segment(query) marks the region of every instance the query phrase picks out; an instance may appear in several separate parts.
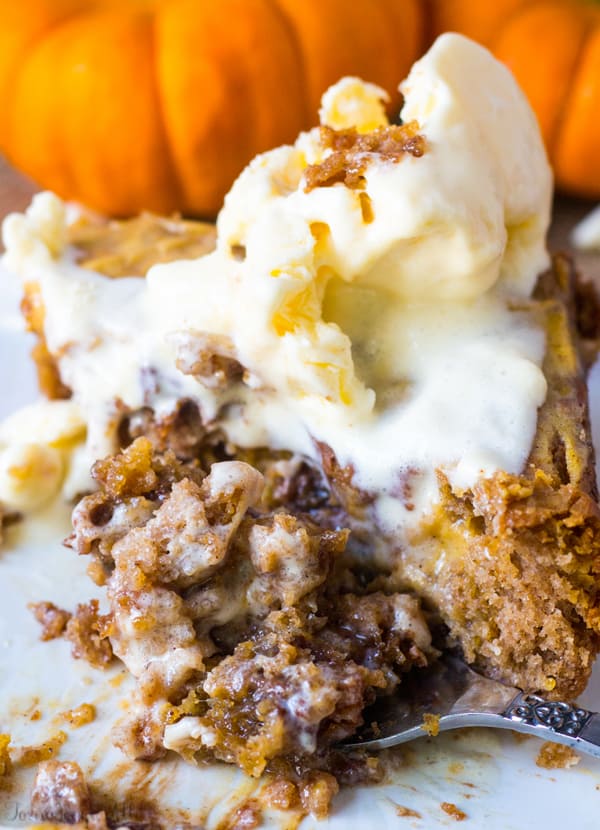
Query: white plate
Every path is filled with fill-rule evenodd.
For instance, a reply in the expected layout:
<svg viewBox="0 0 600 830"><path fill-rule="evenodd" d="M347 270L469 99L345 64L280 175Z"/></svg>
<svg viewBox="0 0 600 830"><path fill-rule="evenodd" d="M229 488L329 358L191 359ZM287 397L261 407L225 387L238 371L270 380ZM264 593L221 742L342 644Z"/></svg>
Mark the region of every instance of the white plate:
<svg viewBox="0 0 600 830"><path fill-rule="evenodd" d="M0 731L10 731L15 745L40 743L61 728L69 735L58 757L79 761L95 791L121 802L121 818L139 823L153 818L155 805L160 803L166 828L182 824L212 830L260 785L225 764L197 768L174 759L152 764L128 761L110 742L109 728L127 705L131 687L130 679L117 666L103 673L72 659L65 641L39 642L39 628L26 606L31 601L49 600L69 609L98 592L85 574L86 561L60 545L69 528L67 509L55 508L11 531L0 555ZM331 818L321 824L306 818L301 827L352 830L398 828L440 828L456 826L456 821L441 810L441 802L452 802L466 813L465 830L596 830L600 824L600 762L584 757L575 769L545 771L534 764L540 745L536 739L519 740L510 733L488 730L467 730L433 739L427 738L389 754L387 781L381 786L343 791L334 801ZM34 374L27 356L30 344L23 332L18 311L18 292L14 281L0 269L0 417L35 397ZM28 803L33 770L18 771L12 791L0 791L0 823L4 826L29 826ZM98 715L94 722L75 731L57 722L56 715L84 702L95 703ZM582 700L583 705L600 710L600 674L598 670ZM598 439L600 426L600 370L593 373L591 392ZM397 816L397 804L417 811L422 818ZM286 818L272 814L264 826L283 827ZM30 719L36 709L42 714L39 719Z"/></svg>

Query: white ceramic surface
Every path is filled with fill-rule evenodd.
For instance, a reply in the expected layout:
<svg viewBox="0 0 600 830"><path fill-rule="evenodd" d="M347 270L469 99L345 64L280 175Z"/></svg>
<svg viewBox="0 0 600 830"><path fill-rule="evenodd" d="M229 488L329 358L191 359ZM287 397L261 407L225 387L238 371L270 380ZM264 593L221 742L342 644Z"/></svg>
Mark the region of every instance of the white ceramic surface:
<svg viewBox="0 0 600 830"><path fill-rule="evenodd" d="M110 743L109 728L126 706L132 684L118 666L101 673L70 657L68 644L62 640L40 643L39 628L26 606L29 601L50 600L67 609L99 592L85 574L86 562L60 544L68 529L68 510L55 507L36 519L9 531L7 543L0 553L0 731L10 731L15 745L39 743L63 727L69 736L58 757L78 760L96 789L123 801L122 819L139 822L152 815L151 804L159 801L166 815L164 825L213 829L261 784L249 781L234 769L221 765L197 768L174 759L155 764L131 763ZM584 758L576 768L546 771L534 765L540 745L535 739L519 740L510 733L487 730L468 730L434 739L426 738L386 756L387 780L382 786L344 791L335 799L330 819L320 824L309 817L301 826L307 830L362 830L366 828L448 828L457 822L441 809L441 802L452 802L465 812L464 830L596 830L600 825L600 761ZM35 397L34 375L27 356L30 345L19 320L17 285L0 268L0 417ZM33 770L18 772L12 790L0 791L0 825L29 826L28 796ZM98 719L77 731L57 721L58 714L83 702L95 703ZM600 446L600 372L592 373L592 398L597 439ZM581 702L600 711L600 674L598 670ZM421 818L398 816L397 804L418 812ZM285 827L285 817L272 815L264 826ZM32 721L31 713L39 709L42 718Z"/></svg>

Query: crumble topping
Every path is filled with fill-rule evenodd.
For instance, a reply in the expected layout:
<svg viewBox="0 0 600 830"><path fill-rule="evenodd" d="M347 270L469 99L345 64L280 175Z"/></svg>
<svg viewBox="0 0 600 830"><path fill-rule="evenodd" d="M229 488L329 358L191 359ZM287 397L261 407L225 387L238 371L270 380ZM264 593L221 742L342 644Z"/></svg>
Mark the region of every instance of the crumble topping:
<svg viewBox="0 0 600 830"><path fill-rule="evenodd" d="M94 668L105 668L113 659L113 652L108 636L110 629L110 617L99 614L99 603L95 598L86 603L80 603L73 614L49 602L41 602L29 605L36 619L43 626L40 638L45 641L64 636L71 644L72 656L76 659L84 659Z"/></svg>
<svg viewBox="0 0 600 830"><path fill-rule="evenodd" d="M365 133L360 132L354 127L338 130L326 125L319 127L320 145L322 149L332 151L320 162L308 166L304 172L306 193L317 187L329 187L337 183L342 183L351 190L363 190L366 186L364 171L375 156L379 162L397 163L407 154L419 159L426 151L426 138L419 132L420 128L417 121L413 120L406 124L381 126L371 132Z"/></svg>
<svg viewBox="0 0 600 830"><path fill-rule="evenodd" d="M328 618L313 619L298 612L280 611L269 614L256 634L236 647L232 655L225 658L207 674L202 688L208 698L197 702L200 716L186 716L165 730L165 746L181 751L179 744L182 735L187 742L182 753L211 754L230 763L235 763L250 775L259 776L271 760L279 756L312 755L349 737L362 721L362 709L373 701L378 690L388 693L397 685L400 673L414 666L425 665L428 659L415 645L406 630L395 622L405 614L417 614L416 601L410 597L388 597L376 593L365 597L347 594L336 603L331 597Z"/></svg>
<svg viewBox="0 0 600 830"><path fill-rule="evenodd" d="M265 476L243 461L215 462L206 473L196 461L180 462L171 451L156 453L148 439L138 438L122 452L97 464L93 470L101 490L81 500L74 514L74 535L68 542L81 553L92 554L102 571L110 606L110 641L115 652L138 680L138 693L129 713L113 736L120 747L134 757L157 758L169 747L189 758L214 757L235 763L251 775L259 775L282 758L294 758L296 768L328 770L328 748L353 733L362 720L362 710L380 692L390 692L411 667L425 666L433 654L429 632L414 596L367 592L342 562L349 532L318 527L308 516L265 507ZM322 779L318 785L304 776L296 783L315 804L330 788Z"/></svg>
<svg viewBox="0 0 600 830"><path fill-rule="evenodd" d="M39 602L37 603L31 603L28 607L32 610L35 617L42 627L42 632L39 638L44 641L55 639L62 636L72 615L67 611L58 607L54 604L50 602Z"/></svg>

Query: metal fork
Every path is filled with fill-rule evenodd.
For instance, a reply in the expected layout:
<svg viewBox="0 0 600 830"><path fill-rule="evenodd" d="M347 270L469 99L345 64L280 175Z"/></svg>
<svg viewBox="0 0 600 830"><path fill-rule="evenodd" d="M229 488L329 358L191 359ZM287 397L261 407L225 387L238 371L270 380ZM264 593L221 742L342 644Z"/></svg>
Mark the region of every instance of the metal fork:
<svg viewBox="0 0 600 830"><path fill-rule="evenodd" d="M424 736L429 730L427 722L440 731L466 727L492 727L512 730L536 736L544 740L564 744L591 755L600 758L600 714L589 711L571 703L551 701L486 678L474 672L462 660L447 654L427 669L409 674L396 693L382 698L365 711L365 725L342 746L347 749L383 749ZM436 716L436 720L427 719L427 715Z"/></svg>

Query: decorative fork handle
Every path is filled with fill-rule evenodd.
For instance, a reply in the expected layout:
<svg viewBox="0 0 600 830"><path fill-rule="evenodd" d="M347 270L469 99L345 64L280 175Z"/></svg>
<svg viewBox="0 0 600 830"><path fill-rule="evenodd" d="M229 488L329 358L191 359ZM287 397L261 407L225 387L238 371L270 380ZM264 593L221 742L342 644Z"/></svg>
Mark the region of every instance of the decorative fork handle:
<svg viewBox="0 0 600 830"><path fill-rule="evenodd" d="M592 712L566 702L552 702L536 695L519 693L501 714L502 718L510 721L510 728L550 740L568 745L600 758L600 714Z"/></svg>
<svg viewBox="0 0 600 830"><path fill-rule="evenodd" d="M446 655L419 676L419 682L403 696L401 687L400 694L380 698L371 711L371 720L367 719L365 727L342 746L349 750L359 749L382 750L421 737L429 730L423 725L427 715L436 716L438 732L467 727L488 727L512 730L533 735L544 740L565 744L600 759L600 713L591 712L573 703L548 701L542 697L524 692L478 674L452 655Z"/></svg>

